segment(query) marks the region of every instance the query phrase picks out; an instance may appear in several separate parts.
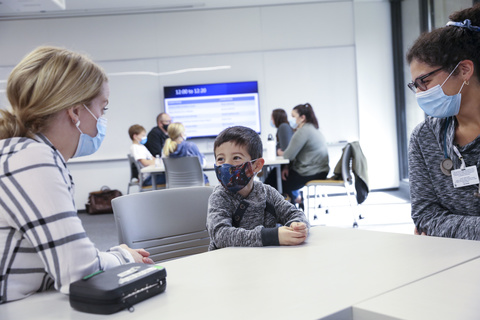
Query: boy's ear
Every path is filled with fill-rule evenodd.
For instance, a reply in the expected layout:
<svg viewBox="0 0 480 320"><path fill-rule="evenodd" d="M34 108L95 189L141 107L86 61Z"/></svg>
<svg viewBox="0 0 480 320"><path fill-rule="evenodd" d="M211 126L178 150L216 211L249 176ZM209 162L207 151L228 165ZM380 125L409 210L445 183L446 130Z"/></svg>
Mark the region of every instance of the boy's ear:
<svg viewBox="0 0 480 320"><path fill-rule="evenodd" d="M258 158L253 164L253 169L255 173L257 173L261 171L264 165L265 161L263 158Z"/></svg>

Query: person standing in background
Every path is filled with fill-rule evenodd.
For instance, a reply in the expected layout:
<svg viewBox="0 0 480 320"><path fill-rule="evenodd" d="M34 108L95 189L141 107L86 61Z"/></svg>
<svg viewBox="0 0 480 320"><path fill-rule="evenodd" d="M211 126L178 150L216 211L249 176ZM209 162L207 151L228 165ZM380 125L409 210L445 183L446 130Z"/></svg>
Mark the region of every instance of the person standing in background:
<svg viewBox="0 0 480 320"><path fill-rule="evenodd" d="M163 147L168 136L168 127L171 122L171 117L166 113L160 113L157 117L157 126L153 127L148 134L147 139L145 146L155 158L158 154L161 158L162 154Z"/></svg>

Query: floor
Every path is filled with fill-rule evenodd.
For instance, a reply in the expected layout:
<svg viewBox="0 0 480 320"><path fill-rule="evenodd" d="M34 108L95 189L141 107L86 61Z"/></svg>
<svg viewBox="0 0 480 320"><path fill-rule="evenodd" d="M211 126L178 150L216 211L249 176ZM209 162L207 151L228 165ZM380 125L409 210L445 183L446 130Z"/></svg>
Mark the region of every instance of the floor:
<svg viewBox="0 0 480 320"><path fill-rule="evenodd" d="M410 217L410 212L411 206L408 197L404 192L397 190L390 190L386 191L378 191L370 192L366 200L358 208L360 214L365 218L358 220L358 228L368 230L388 232L412 234L414 227L413 223ZM89 237L96 245L98 249L104 251L118 244L117 234L113 214L104 214L92 215L85 213L79 213L79 216ZM325 209L321 208L316 211L317 219L310 218L311 226L322 225L352 228L353 222L353 217L351 208L344 203L348 203L344 196L334 196L329 198L331 206L328 211L329 213L325 215Z"/></svg>

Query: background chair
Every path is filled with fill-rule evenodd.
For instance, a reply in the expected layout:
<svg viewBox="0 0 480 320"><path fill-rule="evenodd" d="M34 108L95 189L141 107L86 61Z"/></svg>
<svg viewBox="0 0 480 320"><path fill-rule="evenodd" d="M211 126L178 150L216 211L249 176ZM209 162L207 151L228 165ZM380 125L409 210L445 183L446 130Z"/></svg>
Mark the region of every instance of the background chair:
<svg viewBox="0 0 480 320"><path fill-rule="evenodd" d="M175 258L208 251L210 239L206 230L206 221L209 197L213 191L213 187L202 186L198 187L179 188L159 190L122 196L114 199L112 203L115 221L117 228L119 243L124 243L133 248L143 248L150 252L152 258L155 262L169 260Z"/></svg>
<svg viewBox="0 0 480 320"><path fill-rule="evenodd" d="M143 186L143 175L140 173L141 167L138 161L135 161L135 160L131 154L127 154L127 155L129 162L131 175L127 190L127 194L129 194L130 188L132 186L138 186L140 192L153 190L152 186ZM161 189L165 188L165 184L157 184L157 189Z"/></svg>
<svg viewBox="0 0 480 320"><path fill-rule="evenodd" d="M204 186L205 184L203 170L200 161L198 157L182 157L178 158L162 158L164 165L165 169L166 181L166 187L169 188L188 187L193 186Z"/></svg>
<svg viewBox="0 0 480 320"><path fill-rule="evenodd" d="M129 194L130 188L130 187L135 186L139 187L140 191L141 191L142 187L141 188L142 184L140 180L139 170L138 170L136 162L131 154L127 154L128 159L130 168L130 174L131 172L129 184L128 182L127 194Z"/></svg>
<svg viewBox="0 0 480 320"><path fill-rule="evenodd" d="M346 145L343 150L342 155L334 170L334 176L325 180L313 180L308 182L303 189L304 193L305 212L309 221L313 213L313 219L317 219L315 211L320 207L325 208L325 213L329 213L329 205L327 187L330 191L330 187L339 187L344 189L353 215L353 227L358 227L357 215L359 219L363 218L358 210L358 204L361 204L366 198L369 192L368 185L368 172L366 159L357 140Z"/></svg>

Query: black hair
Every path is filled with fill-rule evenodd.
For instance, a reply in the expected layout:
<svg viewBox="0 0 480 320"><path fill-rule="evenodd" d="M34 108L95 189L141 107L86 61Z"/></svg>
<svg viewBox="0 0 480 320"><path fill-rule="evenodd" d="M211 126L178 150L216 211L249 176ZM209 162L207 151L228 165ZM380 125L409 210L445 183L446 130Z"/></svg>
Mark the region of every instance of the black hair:
<svg viewBox="0 0 480 320"><path fill-rule="evenodd" d="M272 116L274 123L275 127L277 128L283 123L289 123L287 114L285 110L280 108L278 109L274 109L272 112Z"/></svg>
<svg viewBox="0 0 480 320"><path fill-rule="evenodd" d="M307 104L301 104L294 107L293 109L296 110L300 117L301 116L305 116L307 124L308 123L312 123L315 127L317 130L319 127L318 122L312 107L309 103L305 103Z"/></svg>
<svg viewBox="0 0 480 320"><path fill-rule="evenodd" d="M468 28L455 26L446 26L423 34L419 36L407 53L406 59L410 65L413 60L417 60L433 67L439 66L444 68L446 72L451 72L460 61L465 60L470 60L473 62L477 78L480 78L480 32L472 30ZM472 7L454 13L449 16L450 21L459 22L463 23L467 19L471 20L471 26L480 26L480 4L477 4Z"/></svg>
<svg viewBox="0 0 480 320"><path fill-rule="evenodd" d="M222 144L227 142L231 142L238 146L242 146L246 147L249 154L252 160L257 159L262 157L263 153L263 146L259 134L250 128L242 126L234 126L224 129L216 138L214 144L214 154L216 154L216 149Z"/></svg>

